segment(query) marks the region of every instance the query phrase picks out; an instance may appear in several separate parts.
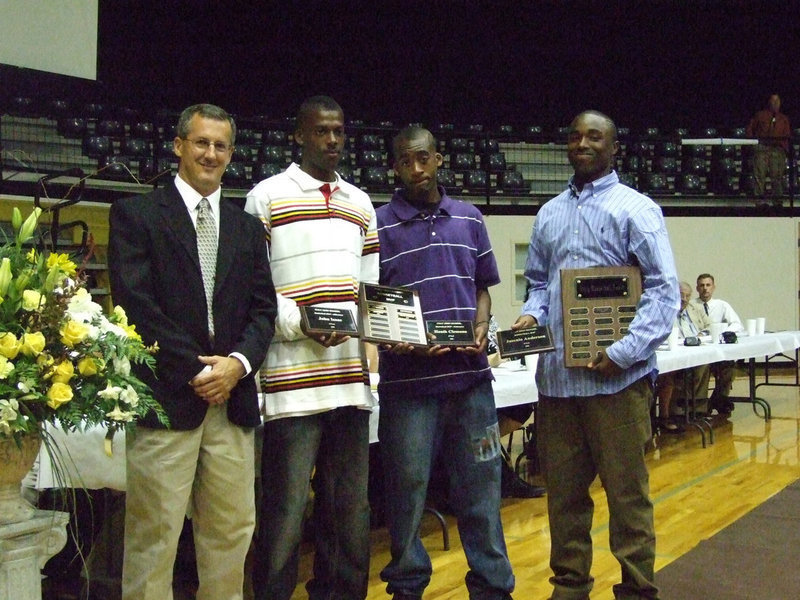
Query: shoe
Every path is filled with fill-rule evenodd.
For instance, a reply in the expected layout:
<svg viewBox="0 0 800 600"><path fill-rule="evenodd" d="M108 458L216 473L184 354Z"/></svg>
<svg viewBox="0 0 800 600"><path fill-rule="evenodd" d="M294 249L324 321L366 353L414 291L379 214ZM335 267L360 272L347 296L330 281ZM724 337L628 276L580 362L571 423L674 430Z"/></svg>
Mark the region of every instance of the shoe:
<svg viewBox="0 0 800 600"><path fill-rule="evenodd" d="M501 498L536 498L543 497L546 493L546 488L539 486L535 486L528 483L521 479L518 478L507 485L501 487Z"/></svg>
<svg viewBox="0 0 800 600"><path fill-rule="evenodd" d="M501 481L501 498L537 498L546 495L546 488L532 485L520 478L508 464L503 459L501 469L502 474Z"/></svg>
<svg viewBox="0 0 800 600"><path fill-rule="evenodd" d="M659 429L662 433L669 434L679 434L684 432L685 430L682 426L674 423L668 419L660 419L658 425Z"/></svg>
<svg viewBox="0 0 800 600"><path fill-rule="evenodd" d="M734 403L729 400L722 402L718 405L717 410L720 415L729 416L733 411L735 407Z"/></svg>

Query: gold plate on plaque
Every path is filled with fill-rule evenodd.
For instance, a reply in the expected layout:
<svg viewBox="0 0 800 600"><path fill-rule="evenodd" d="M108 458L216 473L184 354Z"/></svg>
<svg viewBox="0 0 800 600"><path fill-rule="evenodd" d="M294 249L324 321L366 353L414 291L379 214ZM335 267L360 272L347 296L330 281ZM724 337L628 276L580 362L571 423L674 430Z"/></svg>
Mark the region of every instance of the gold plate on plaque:
<svg viewBox="0 0 800 600"><path fill-rule="evenodd" d="M628 326L635 316L636 308L642 293L641 271L637 266L619 266L560 270L564 332L565 367L585 367L597 354L600 350L620 339L628 332Z"/></svg>

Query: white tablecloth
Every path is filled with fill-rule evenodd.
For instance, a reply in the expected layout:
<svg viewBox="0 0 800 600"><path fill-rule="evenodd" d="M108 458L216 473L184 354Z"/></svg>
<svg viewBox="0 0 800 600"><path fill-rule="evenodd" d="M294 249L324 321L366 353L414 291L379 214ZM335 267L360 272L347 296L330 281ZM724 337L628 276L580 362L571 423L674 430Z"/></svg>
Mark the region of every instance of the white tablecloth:
<svg viewBox="0 0 800 600"><path fill-rule="evenodd" d="M743 333L738 334L738 342L734 344L718 344L704 343L695 347L679 346L674 350L660 350L656 352L659 372L667 372L727 360L739 360L771 355L793 351L800 346L800 331L786 331L784 332L773 332L750 337Z"/></svg>

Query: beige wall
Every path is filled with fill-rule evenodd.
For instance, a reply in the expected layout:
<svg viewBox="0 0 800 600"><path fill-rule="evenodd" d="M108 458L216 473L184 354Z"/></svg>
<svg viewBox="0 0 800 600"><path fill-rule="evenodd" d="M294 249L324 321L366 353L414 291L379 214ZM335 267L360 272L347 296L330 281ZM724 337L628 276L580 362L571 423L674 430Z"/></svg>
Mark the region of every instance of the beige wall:
<svg viewBox="0 0 800 600"><path fill-rule="evenodd" d="M697 275L705 271L714 275L717 285L715 296L730 302L742 320L763 315L767 320L767 329L798 329L798 290L800 286L798 279L798 228L800 220L792 218L692 217L671 217L666 220L679 277L694 285ZM534 216L486 216L486 221L503 282L492 289L493 311L502 327L507 327L519 315L521 303L513 297L515 272L514 244L528 244Z"/></svg>

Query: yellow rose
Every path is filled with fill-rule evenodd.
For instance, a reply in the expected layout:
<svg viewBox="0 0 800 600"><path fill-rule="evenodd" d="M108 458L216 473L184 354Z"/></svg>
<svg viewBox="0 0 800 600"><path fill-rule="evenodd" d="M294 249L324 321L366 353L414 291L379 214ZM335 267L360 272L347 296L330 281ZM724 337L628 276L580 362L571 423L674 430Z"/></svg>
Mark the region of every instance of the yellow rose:
<svg viewBox="0 0 800 600"><path fill-rule="evenodd" d="M44 349L46 342L45 338L42 332L26 332L22 337L20 349L24 355L31 357L39 355Z"/></svg>
<svg viewBox="0 0 800 600"><path fill-rule="evenodd" d="M9 332L0 333L0 355L12 360L16 357L20 350L20 343L15 334Z"/></svg>
<svg viewBox="0 0 800 600"><path fill-rule="evenodd" d="M70 401L73 397L73 392L71 387L65 383L57 382L52 384L46 395L48 399L47 405L56 410L64 404Z"/></svg>
<svg viewBox="0 0 800 600"><path fill-rule="evenodd" d="M78 361L77 369L80 374L85 377L89 377L98 374L99 370L99 366L97 361L90 357L85 357Z"/></svg>
<svg viewBox="0 0 800 600"><path fill-rule="evenodd" d="M143 341L140 335L135 329L135 324L130 324L128 325L123 325L122 327L126 334L128 338L137 341Z"/></svg>
<svg viewBox="0 0 800 600"><path fill-rule="evenodd" d="M72 348L76 344L84 340L88 335L90 331L89 325L75 321L70 320L60 329L61 340L66 346Z"/></svg>
<svg viewBox="0 0 800 600"><path fill-rule="evenodd" d="M74 367L70 360L64 360L57 365L53 374L53 381L66 384L74 375Z"/></svg>
<svg viewBox="0 0 800 600"><path fill-rule="evenodd" d="M113 314L116 319L116 323L124 327L128 325L127 315L124 309L120 306L116 305L113 310Z"/></svg>
<svg viewBox="0 0 800 600"><path fill-rule="evenodd" d="M45 299L39 291L28 289L23 291L22 296L22 308L27 311L39 311L45 306Z"/></svg>
<svg viewBox="0 0 800 600"><path fill-rule="evenodd" d="M15 365L9 360L4 356L0 356L0 379L6 379L14 369Z"/></svg>

